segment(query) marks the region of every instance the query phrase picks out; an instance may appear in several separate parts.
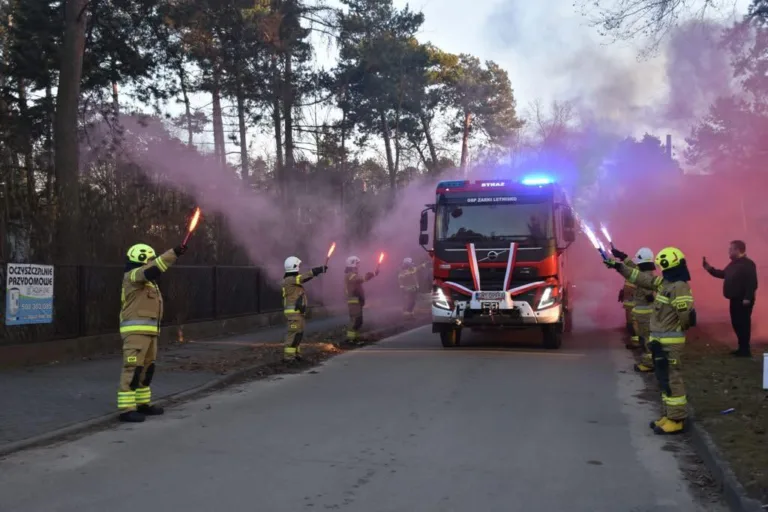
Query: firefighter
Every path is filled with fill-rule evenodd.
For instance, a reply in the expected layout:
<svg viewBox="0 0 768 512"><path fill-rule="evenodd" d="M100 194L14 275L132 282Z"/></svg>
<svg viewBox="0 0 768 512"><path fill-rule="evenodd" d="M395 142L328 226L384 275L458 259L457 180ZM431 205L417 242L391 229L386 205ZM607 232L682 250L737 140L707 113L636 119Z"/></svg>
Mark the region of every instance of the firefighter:
<svg viewBox="0 0 768 512"><path fill-rule="evenodd" d="M632 321L632 311L635 305L634 298L636 287L635 285L627 280L625 280L624 284L619 292L618 301L621 302L625 312L625 325L627 333L631 336L634 336Z"/></svg>
<svg viewBox="0 0 768 512"><path fill-rule="evenodd" d="M303 285L307 282L321 274L327 272L327 266L312 268L310 272L300 273L301 260L294 256L289 256L284 263L285 274L283 278L282 287L283 304L287 327L287 331L284 342L284 350L283 361L288 362L297 362L302 360L300 353L300 345L303 338L305 326L305 317L307 306L307 298Z"/></svg>
<svg viewBox="0 0 768 512"><path fill-rule="evenodd" d="M639 287L635 289L634 299L635 305L632 311L633 333L631 340L631 348L643 348L643 353L641 363L635 364L634 369L639 372L653 372L653 359L648 348L650 328L650 317L653 311L654 293ZM656 269L654 261L654 254L650 248L644 247L638 250L634 258L630 259L626 254L614 248L612 254L630 268L636 268L646 274L653 275Z"/></svg>
<svg viewBox="0 0 768 512"><path fill-rule="evenodd" d="M156 281L160 275L176 262L177 258L186 252L187 247L182 245L157 256L153 248L145 244L135 244L127 251L127 260L122 285L120 323L120 332L123 344L123 366L118 394L119 420L126 422L143 422L148 415L160 415L164 412L162 408L151 404L151 384L155 369L155 361L157 353L157 339L163 314L163 298Z"/></svg>
<svg viewBox="0 0 768 512"><path fill-rule="evenodd" d="M645 290L655 293L650 325L650 340L649 345L654 361L654 371L662 391L662 400L664 413L659 420L653 421L650 425L654 432L661 435L679 433L685 429L687 417L687 400L681 370L681 359L686 337L685 332L696 324L696 315L692 293L689 283L690 276L684 254L678 248L668 247L658 252L655 259L656 265L662 269L662 276L655 276L630 267L614 260L606 260L604 264L615 269L632 283Z"/></svg>
<svg viewBox="0 0 768 512"><path fill-rule="evenodd" d="M413 318L415 305L417 300L419 287L418 276L418 271L428 266L428 261L420 265L416 266L411 258L407 257L403 261L401 269L398 275L398 280L400 288L403 294L403 315L407 318Z"/></svg>
<svg viewBox="0 0 768 512"><path fill-rule="evenodd" d="M346 342L349 344L360 344L359 331L363 323L363 310L365 303L365 296L363 288L363 284L369 281L380 274L378 267L375 272L369 272L362 276L359 273L360 258L356 256L351 256L346 260L345 277L345 290L348 306L350 321L346 335Z"/></svg>

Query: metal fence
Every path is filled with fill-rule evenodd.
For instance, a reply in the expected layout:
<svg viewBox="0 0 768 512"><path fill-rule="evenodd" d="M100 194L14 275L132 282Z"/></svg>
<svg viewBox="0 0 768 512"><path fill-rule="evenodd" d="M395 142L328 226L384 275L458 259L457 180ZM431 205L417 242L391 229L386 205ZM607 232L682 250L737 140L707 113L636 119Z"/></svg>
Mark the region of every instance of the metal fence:
<svg viewBox="0 0 768 512"><path fill-rule="evenodd" d="M282 300L279 284L270 280L262 270L256 267L215 266L174 266L173 271L161 276L158 281L165 300L164 326L229 318L241 316L282 310ZM4 345L71 338L117 332L123 267L119 266L56 266L54 276L54 323L24 326L0 326L0 343ZM6 294L0 296L1 312L4 319ZM5 263L0 271L1 282L5 288Z"/></svg>

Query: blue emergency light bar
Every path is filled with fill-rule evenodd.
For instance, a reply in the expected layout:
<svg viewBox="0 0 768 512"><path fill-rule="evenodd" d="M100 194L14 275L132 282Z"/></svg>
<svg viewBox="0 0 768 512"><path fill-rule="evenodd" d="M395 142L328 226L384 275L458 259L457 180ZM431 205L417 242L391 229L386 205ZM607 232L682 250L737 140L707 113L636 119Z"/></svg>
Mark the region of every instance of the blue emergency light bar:
<svg viewBox="0 0 768 512"><path fill-rule="evenodd" d="M546 185L554 183L553 179L543 176L530 176L522 179L521 182L522 184L532 186L537 186Z"/></svg>

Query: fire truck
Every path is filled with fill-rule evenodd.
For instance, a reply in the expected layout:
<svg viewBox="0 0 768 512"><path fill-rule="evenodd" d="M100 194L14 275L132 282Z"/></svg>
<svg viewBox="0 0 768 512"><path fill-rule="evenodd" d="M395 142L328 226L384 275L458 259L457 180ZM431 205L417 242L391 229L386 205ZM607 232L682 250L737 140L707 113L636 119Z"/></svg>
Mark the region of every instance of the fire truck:
<svg viewBox="0 0 768 512"><path fill-rule="evenodd" d="M463 328L475 330L537 328L542 331L544 348L559 349L562 343L563 333L570 330L572 313L570 305L571 286L568 268L568 248L576 239L576 219L566 193L557 183L547 177L533 176L519 180L475 181L441 181L437 186L435 203L426 205L420 220L420 245L429 252L433 260L432 332L439 333L443 348L459 347ZM429 250L429 221L429 212L433 213L433 247Z"/></svg>

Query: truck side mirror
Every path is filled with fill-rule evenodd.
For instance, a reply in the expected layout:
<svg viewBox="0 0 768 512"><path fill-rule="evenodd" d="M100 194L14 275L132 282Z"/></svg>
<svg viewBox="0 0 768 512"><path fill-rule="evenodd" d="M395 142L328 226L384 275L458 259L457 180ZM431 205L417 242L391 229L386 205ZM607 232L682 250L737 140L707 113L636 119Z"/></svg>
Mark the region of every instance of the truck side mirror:
<svg viewBox="0 0 768 512"><path fill-rule="evenodd" d="M420 232L424 232L428 231L428 215L427 211L423 211L421 214L420 221Z"/></svg>
<svg viewBox="0 0 768 512"><path fill-rule="evenodd" d="M426 233L421 233L419 237L419 245L424 246L426 246L429 242L429 235Z"/></svg>

